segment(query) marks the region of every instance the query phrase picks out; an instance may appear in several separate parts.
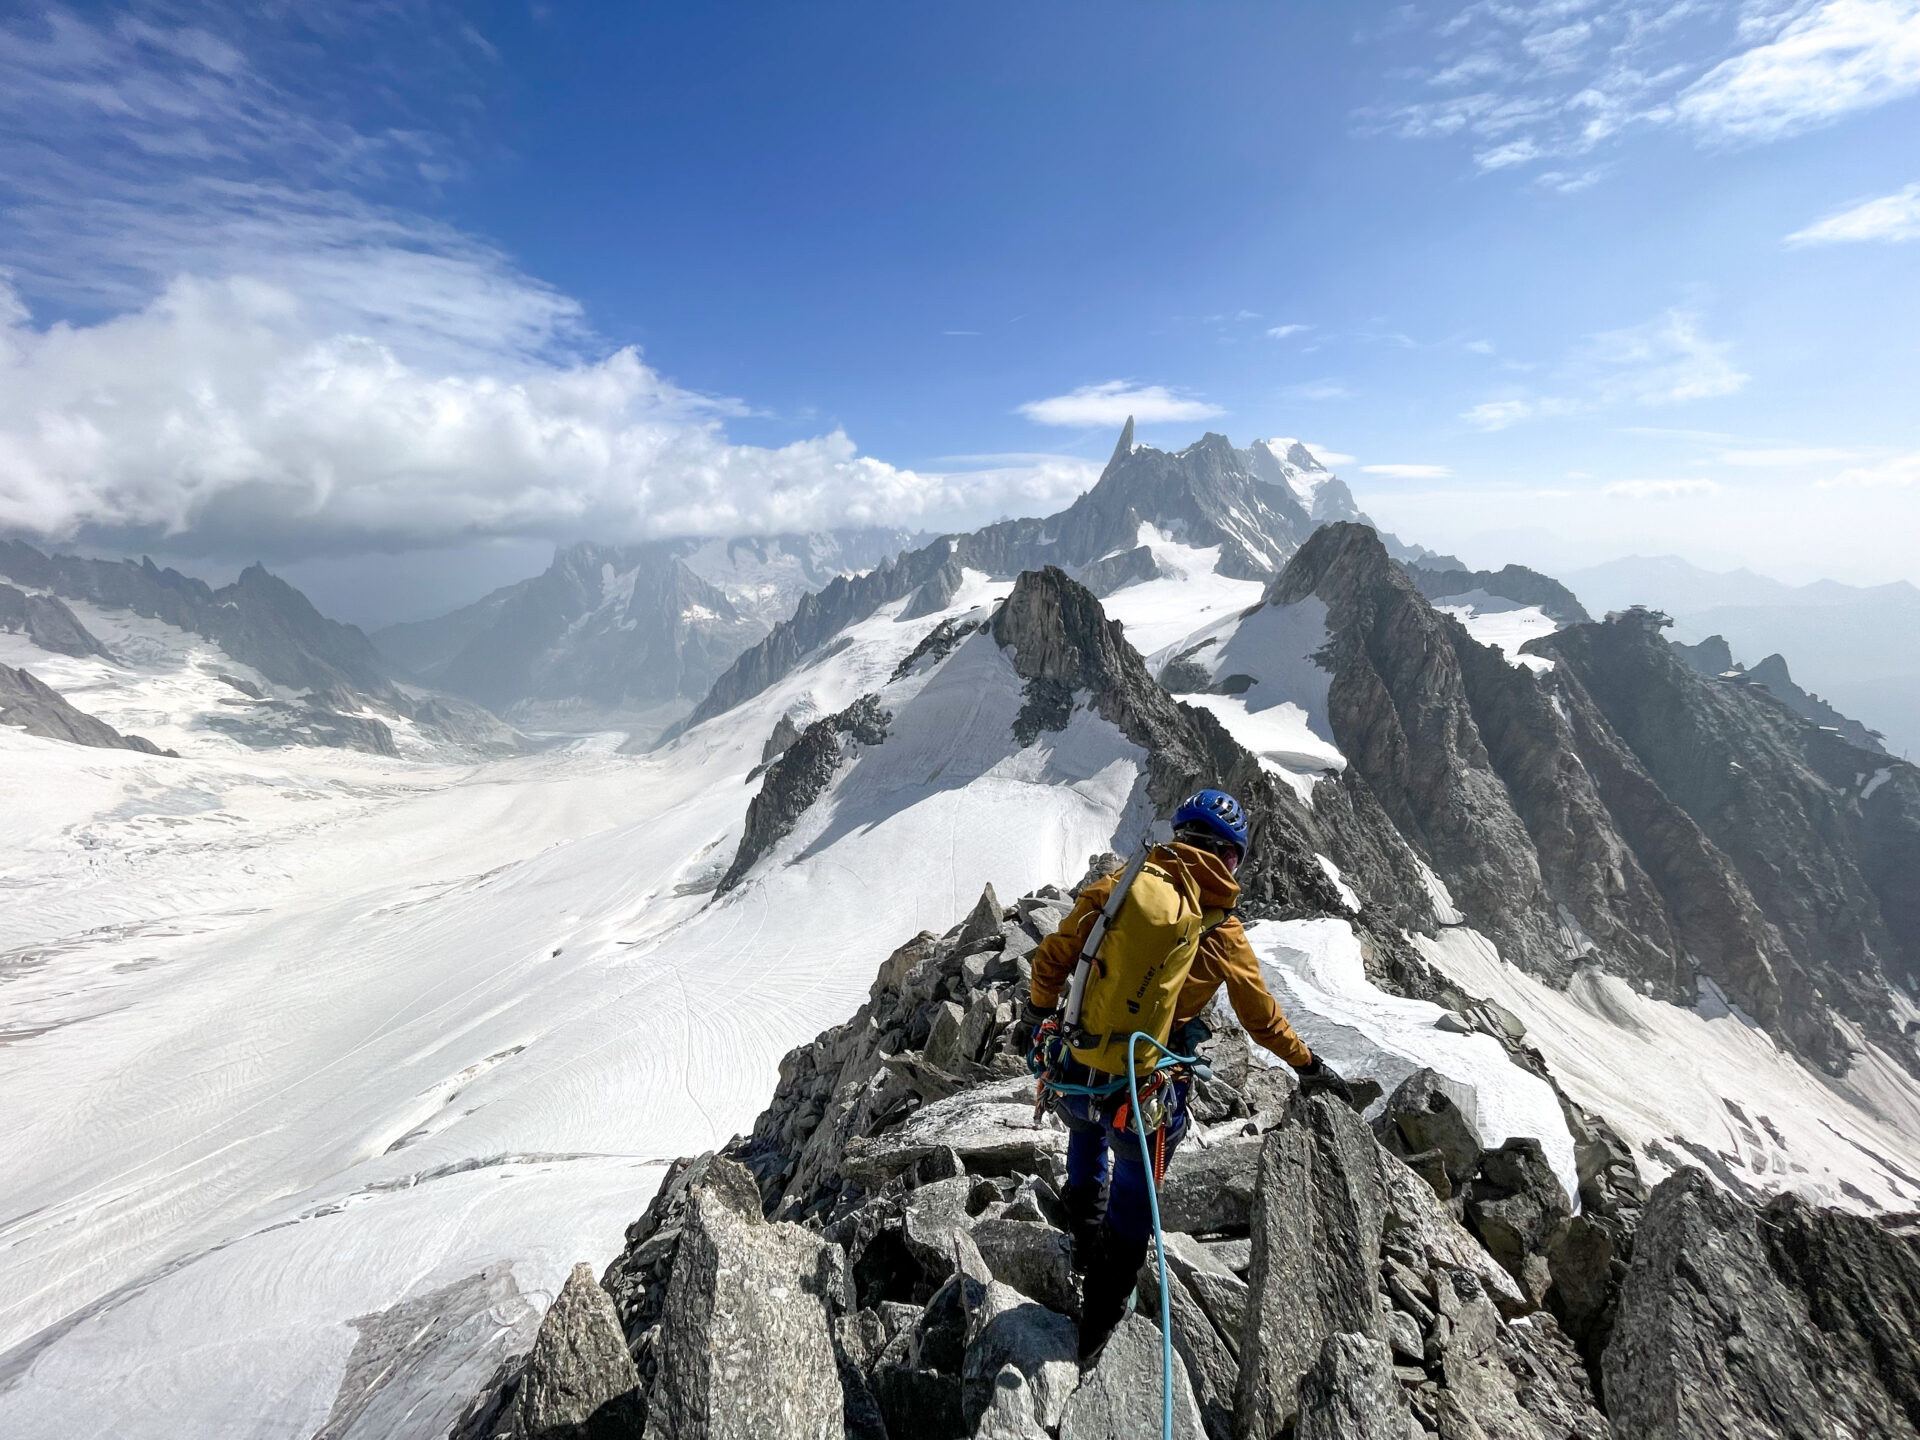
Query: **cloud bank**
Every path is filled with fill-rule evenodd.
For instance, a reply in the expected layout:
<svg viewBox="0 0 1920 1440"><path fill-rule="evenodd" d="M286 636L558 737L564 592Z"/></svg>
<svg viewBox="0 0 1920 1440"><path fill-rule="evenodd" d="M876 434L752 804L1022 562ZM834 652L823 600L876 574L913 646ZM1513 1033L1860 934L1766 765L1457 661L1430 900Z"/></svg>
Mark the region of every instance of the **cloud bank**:
<svg viewBox="0 0 1920 1440"><path fill-rule="evenodd" d="M932 526L988 512L1055 508L1092 482L1094 466L1067 458L950 474L916 473L861 454L841 430L773 449L731 443L723 421L740 406L680 389L628 347L597 360L463 372L411 362L381 340L314 325L312 308L292 291L261 279L233 278L218 282L181 278L147 306L94 325L36 328L14 292L0 289L0 527L60 541L85 534L148 535L213 551L287 554L454 543L489 536L647 538L667 535L768 533L846 525Z"/></svg>

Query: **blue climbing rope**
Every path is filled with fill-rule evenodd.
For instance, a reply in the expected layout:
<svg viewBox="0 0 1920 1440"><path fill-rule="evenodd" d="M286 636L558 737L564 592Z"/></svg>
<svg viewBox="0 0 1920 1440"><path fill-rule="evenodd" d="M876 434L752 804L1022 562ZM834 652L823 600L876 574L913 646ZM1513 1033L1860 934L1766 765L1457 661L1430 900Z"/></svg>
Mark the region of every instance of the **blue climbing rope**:
<svg viewBox="0 0 1920 1440"><path fill-rule="evenodd" d="M1162 1054L1150 1073L1179 1066L1191 1066L1202 1077L1209 1073L1204 1061L1194 1056L1179 1055L1148 1033L1136 1031L1129 1036L1127 1077L1102 1085L1080 1085L1054 1079L1048 1061L1048 1038L1037 1034L1028 1056L1029 1065L1037 1077L1039 1091L1096 1098L1107 1098L1125 1088L1129 1094L1133 1123L1141 1148L1141 1161L1146 1175L1159 1279L1159 1302L1163 1357L1163 1440L1173 1440L1173 1353L1165 1245L1157 1197L1157 1182L1139 1097L1135 1042L1144 1041ZM1056 1051L1063 1044L1056 1031L1052 1039ZM1037 1099L1035 1115L1037 1121L1042 1110Z"/></svg>
<svg viewBox="0 0 1920 1440"><path fill-rule="evenodd" d="M1177 1055L1151 1035L1136 1031L1129 1036L1127 1080L1134 1124L1141 1147L1141 1156L1147 1180L1159 1282L1159 1303L1163 1358L1163 1440L1173 1440L1173 1350L1170 1319L1169 1285L1164 1238L1157 1198L1157 1182L1139 1098L1134 1042L1145 1041L1161 1052L1162 1057L1153 1067L1154 1072L1175 1066L1202 1064L1194 1057Z"/></svg>

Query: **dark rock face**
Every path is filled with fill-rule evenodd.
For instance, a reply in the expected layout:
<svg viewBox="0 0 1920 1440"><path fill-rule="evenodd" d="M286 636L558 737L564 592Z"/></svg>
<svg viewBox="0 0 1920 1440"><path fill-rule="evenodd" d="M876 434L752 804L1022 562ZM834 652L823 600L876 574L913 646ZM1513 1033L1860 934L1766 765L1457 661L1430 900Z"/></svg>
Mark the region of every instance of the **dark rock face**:
<svg viewBox="0 0 1920 1440"><path fill-rule="evenodd" d="M762 788L750 804L742 839L734 860L718 886L720 894L735 888L762 855L791 831L800 817L822 795L835 772L859 745L877 745L884 741L891 718L873 695L865 695L843 711L812 723L766 767Z"/></svg>
<svg viewBox="0 0 1920 1440"><path fill-rule="evenodd" d="M1598 713L1658 790L1696 826L1742 882L1741 889L1764 918L1764 927L1743 926L1756 937L1752 954L1722 984L1759 1017L1783 1028L1804 1052L1835 1069L1845 1064L1845 1047L1824 1017L1828 1003L1875 1032L1887 1034L1884 986L1920 981L1920 936L1909 857L1920 854L1920 769L1858 747L1799 716L1766 689L1741 678L1713 681L1692 671L1659 636L1660 616L1632 610L1602 625L1572 627L1533 646L1556 659L1565 686ZM1910 1054L1897 1040L1888 1049Z"/></svg>
<svg viewBox="0 0 1920 1440"><path fill-rule="evenodd" d="M1435 570L1418 565L1407 565L1407 572L1423 595L1431 601L1478 591L1512 600L1523 605L1538 605L1547 616L1563 623L1587 623L1591 618L1572 591L1555 579L1523 566L1511 564L1498 571Z"/></svg>
<svg viewBox="0 0 1920 1440"><path fill-rule="evenodd" d="M1695 645L1688 645L1676 640L1669 642L1675 652L1690 668L1705 676L1716 677L1737 668L1729 644L1723 635L1712 635Z"/></svg>
<svg viewBox="0 0 1920 1440"><path fill-rule="evenodd" d="M1775 652L1745 672L1749 681L1763 686L1796 713L1818 725L1836 730L1844 740L1862 750L1883 754L1887 753L1883 736L1840 712L1820 697L1805 690L1793 681L1784 657Z"/></svg>
<svg viewBox="0 0 1920 1440"><path fill-rule="evenodd" d="M27 733L93 747L127 749L152 754L170 754L140 736L123 735L104 722L73 707L65 698L27 671L0 665L0 723L24 729Z"/></svg>
<svg viewBox="0 0 1920 1440"><path fill-rule="evenodd" d="M52 652L74 656L94 655L109 658L107 650L84 626L66 605L54 596L23 592L9 585L0 584L0 629L24 634L38 647Z"/></svg>
<svg viewBox="0 0 1920 1440"><path fill-rule="evenodd" d="M1891 1032L1884 986L1909 981L1920 961L1920 899L1910 877L1920 853L1920 773L1802 720L1760 686L1702 678L1658 637L1659 617L1643 610L1569 627L1524 648L1556 663L1545 675L1515 665L1433 610L1364 526L1332 524L1316 532L1270 590L1268 603L1294 603L1313 595L1328 606L1329 721L1351 768L1402 834L1424 853L1470 922L1492 934L1507 957L1560 984L1581 964L1596 963L1676 1002L1692 1003L1701 973L1804 1055L1832 1070L1844 1069L1847 1051L1827 1009L1832 1004L1913 1064L1912 1048Z"/></svg>
<svg viewBox="0 0 1920 1440"><path fill-rule="evenodd" d="M1324 527L1302 548L1269 593L1267 604L1295 604L1313 595L1327 606L1330 721L1336 741L1402 835L1424 851L1470 922L1490 931L1509 957L1554 978L1565 979L1577 957L1556 918L1556 901L1599 900L1597 912L1578 916L1588 933L1639 935L1659 930L1624 871L1611 883L1625 845L1607 845L1603 809L1579 766L1559 758L1561 720L1531 679L1432 609L1366 526L1339 524ZM1542 873L1555 859L1542 855L1497 765L1503 758L1512 772L1531 759L1540 773L1526 790L1542 831L1602 852L1607 865L1598 877L1581 873L1581 856L1566 856L1572 875ZM1476 716L1482 709L1503 711L1503 700L1517 713L1488 740Z"/></svg>
<svg viewBox="0 0 1920 1440"><path fill-rule="evenodd" d="M1622 1294L1620 1320L1603 1360L1608 1411L1621 1440L1663 1440L1713 1436L1913 1436L1920 1433L1920 1346L1911 1319L1920 1309L1920 1231L1812 1209L1786 1196L1760 1211L1719 1189L1699 1171L1684 1169L1659 1185L1648 1207Z"/></svg>
<svg viewBox="0 0 1920 1440"><path fill-rule="evenodd" d="M1148 754L1148 798L1163 815L1201 786L1219 786L1240 797L1252 820L1251 854L1236 877L1242 886L1242 912L1251 916L1343 912L1340 896L1312 855L1323 852L1371 888L1387 894L1397 873L1409 877L1417 895L1419 882L1407 848L1364 794L1323 783L1330 798L1310 811L1237 743L1211 713L1177 702L1156 683L1116 622L1107 619L1094 596L1058 568L1024 572L992 620L992 634L1028 682L1028 706L1038 721L1051 714L1064 725L1063 697L1086 692L1094 708ZM1390 925L1371 932L1384 954L1399 943Z"/></svg>

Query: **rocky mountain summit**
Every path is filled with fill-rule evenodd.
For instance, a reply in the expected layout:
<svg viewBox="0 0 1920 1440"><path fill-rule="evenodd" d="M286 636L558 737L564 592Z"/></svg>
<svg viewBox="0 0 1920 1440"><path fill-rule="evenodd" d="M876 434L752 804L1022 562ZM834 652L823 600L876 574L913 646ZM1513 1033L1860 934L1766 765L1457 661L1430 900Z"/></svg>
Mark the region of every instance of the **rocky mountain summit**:
<svg viewBox="0 0 1920 1440"><path fill-rule="evenodd" d="M1695 671L1711 678L1761 685L1796 713L1822 727L1831 729L1857 748L1887 754L1884 735L1843 714L1820 696L1807 691L1794 681L1786 660L1779 652L1767 656L1750 670L1734 658L1729 641L1717 633L1694 645L1671 641L1674 651Z"/></svg>
<svg viewBox="0 0 1920 1440"><path fill-rule="evenodd" d="M1484 1151L1445 1082L1422 1070L1381 1103L1373 1126L1332 1098L1302 1099L1225 1013L1212 1013L1211 1076L1195 1086L1195 1132L1169 1168L1161 1192L1175 1361L1175 1434L1200 1440L1246 1437L1685 1437L1727 1434L1720 1417L1742 1416L1742 1434L1793 1436L1816 1409L1858 1421L1850 1436L1918 1434L1920 1345L1903 1319L1920 1295L1920 1231L1913 1219L1873 1222L1779 1201L1764 1211L1683 1170L1648 1195L1627 1157L1584 1171L1579 1216L1528 1138ZM1066 914L1071 895L1048 887L1004 908L991 892L946 935L919 934L887 959L857 1015L786 1057L770 1107L724 1151L680 1159L598 1283L580 1266L555 1301L529 1354L506 1361L451 1431L456 1440L749 1435L1114 1440L1159 1432L1158 1268L1142 1270L1140 1304L1084 1373L1075 1361L1076 1282L1060 1199L1065 1132L1034 1115L1032 1082L1005 1042L1037 942Z"/></svg>
<svg viewBox="0 0 1920 1440"><path fill-rule="evenodd" d="M1161 573L1150 537L1216 553L1212 563L1217 574L1265 582L1276 574L1315 527L1334 519L1362 518L1348 488L1295 441L1278 454L1263 440L1243 450L1213 432L1176 454L1133 443L1134 423L1129 418L1097 483L1065 510L1049 518L1003 521L968 534L948 535L857 576L847 576L802 599L792 616L744 654L717 681L686 722L688 728L725 712L768 687L851 625L904 598L906 617L936 613L957 595L967 570L1000 579L1049 565L1064 570L1099 597Z"/></svg>

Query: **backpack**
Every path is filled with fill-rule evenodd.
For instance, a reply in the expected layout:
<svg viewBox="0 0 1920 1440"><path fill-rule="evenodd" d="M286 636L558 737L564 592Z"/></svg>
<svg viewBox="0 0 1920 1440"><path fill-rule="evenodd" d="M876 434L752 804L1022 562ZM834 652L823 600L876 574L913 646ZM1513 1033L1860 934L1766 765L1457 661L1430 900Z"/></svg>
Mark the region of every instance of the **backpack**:
<svg viewBox="0 0 1920 1440"><path fill-rule="evenodd" d="M1161 864L1152 855L1139 870L1101 941L1081 1006L1078 1029L1069 1042L1075 1060L1108 1074L1127 1074L1127 1040L1134 1031L1144 1032L1163 1044L1171 1031L1178 997L1196 958L1201 938L1228 918L1229 912L1204 908L1195 881L1178 862ZM1159 1052L1137 1041L1136 1066L1143 1074L1161 1057Z"/></svg>

